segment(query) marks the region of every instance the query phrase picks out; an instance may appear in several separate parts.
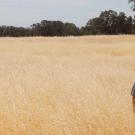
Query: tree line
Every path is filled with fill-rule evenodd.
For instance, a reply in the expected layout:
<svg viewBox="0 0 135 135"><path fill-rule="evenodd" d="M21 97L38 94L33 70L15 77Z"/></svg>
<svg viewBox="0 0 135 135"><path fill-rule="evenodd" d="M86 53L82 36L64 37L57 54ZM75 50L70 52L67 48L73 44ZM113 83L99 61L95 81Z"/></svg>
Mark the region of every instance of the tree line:
<svg viewBox="0 0 135 135"><path fill-rule="evenodd" d="M85 35L101 35L124 34L135 34L135 19L130 16L125 16L127 15L123 12L117 13L118 12L111 10L107 10L109 11L103 11L99 16L89 20L86 24L86 25L80 28L75 25L76 24L66 22L66 23L61 22L63 21L52 21L44 20L39 23L34 24L32 25L28 28L21 27L7 26L0 26L0 37L14 37L41 36L69 36L74 35L72 36Z"/></svg>

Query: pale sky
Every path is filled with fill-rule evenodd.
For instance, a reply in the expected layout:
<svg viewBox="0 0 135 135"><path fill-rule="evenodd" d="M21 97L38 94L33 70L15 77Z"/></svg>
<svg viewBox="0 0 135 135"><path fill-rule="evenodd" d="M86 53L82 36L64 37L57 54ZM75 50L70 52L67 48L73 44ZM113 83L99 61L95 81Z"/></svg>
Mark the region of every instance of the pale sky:
<svg viewBox="0 0 135 135"><path fill-rule="evenodd" d="M101 11L107 10L110 9L118 11L123 11L128 15L133 15L133 14L128 3L128 0L0 0L0 25L4 25L3 24L7 25L22 26L27 27L34 23L40 22L42 20L60 20L66 22L72 22L76 24L77 26L81 26L85 25L88 20L99 15Z"/></svg>

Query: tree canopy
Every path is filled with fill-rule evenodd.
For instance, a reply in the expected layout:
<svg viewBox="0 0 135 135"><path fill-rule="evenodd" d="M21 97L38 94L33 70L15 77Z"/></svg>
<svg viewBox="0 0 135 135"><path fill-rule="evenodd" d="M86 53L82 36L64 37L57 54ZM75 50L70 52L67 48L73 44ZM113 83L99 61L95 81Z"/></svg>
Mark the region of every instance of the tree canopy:
<svg viewBox="0 0 135 135"><path fill-rule="evenodd" d="M132 3L131 9L134 11L135 11L135 0L128 0L129 3Z"/></svg>
<svg viewBox="0 0 135 135"><path fill-rule="evenodd" d="M104 11L99 15L100 16L89 20L86 25L86 26L82 28L82 33L85 34L111 34L109 35L114 34L134 34L135 25L134 21L135 22L133 18L130 16L127 17L125 13L123 12L118 13L112 10L107 10L109 11Z"/></svg>

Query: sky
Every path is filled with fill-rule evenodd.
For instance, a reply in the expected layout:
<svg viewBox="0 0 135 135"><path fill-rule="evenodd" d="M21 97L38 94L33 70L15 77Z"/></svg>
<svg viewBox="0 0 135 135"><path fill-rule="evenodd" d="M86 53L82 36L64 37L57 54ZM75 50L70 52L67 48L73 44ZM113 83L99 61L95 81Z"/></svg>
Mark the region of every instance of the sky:
<svg viewBox="0 0 135 135"><path fill-rule="evenodd" d="M28 27L34 23L40 22L42 20L60 20L64 22L70 22L74 23L78 26L80 27L85 25L89 19L90 19L99 15L101 11L108 10L110 9L118 11L118 12L123 11L128 15L133 15L133 14L128 3L128 0L0 0L0 25L8 25L19 26Z"/></svg>

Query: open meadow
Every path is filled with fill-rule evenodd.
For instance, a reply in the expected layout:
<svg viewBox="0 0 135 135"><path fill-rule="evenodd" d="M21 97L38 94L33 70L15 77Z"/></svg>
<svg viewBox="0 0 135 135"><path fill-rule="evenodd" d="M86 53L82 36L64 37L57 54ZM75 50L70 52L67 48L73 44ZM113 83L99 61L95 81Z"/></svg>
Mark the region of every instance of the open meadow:
<svg viewBox="0 0 135 135"><path fill-rule="evenodd" d="M135 36L85 36L83 37L51 37L42 38L44 37L22 38L0 38L0 135L135 135L135 114L133 114L131 91L132 86L135 79Z"/></svg>

